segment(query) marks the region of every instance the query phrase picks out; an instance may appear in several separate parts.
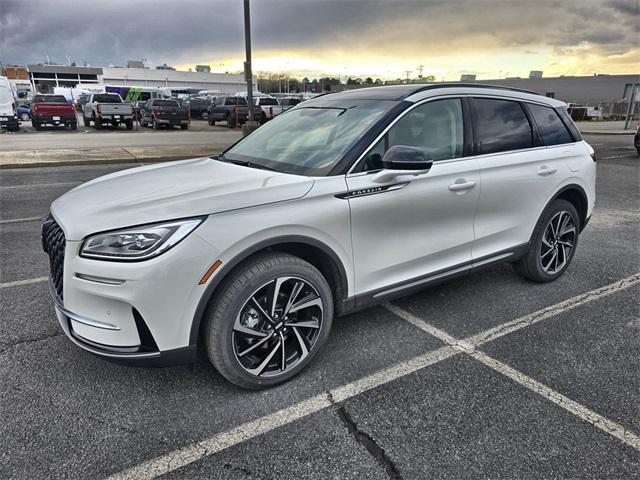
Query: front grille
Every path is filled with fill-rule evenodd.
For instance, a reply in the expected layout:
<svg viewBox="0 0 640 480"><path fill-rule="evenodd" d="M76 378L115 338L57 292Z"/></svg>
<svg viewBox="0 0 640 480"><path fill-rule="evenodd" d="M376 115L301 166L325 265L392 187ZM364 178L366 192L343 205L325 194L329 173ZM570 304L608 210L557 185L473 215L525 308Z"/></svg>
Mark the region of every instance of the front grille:
<svg viewBox="0 0 640 480"><path fill-rule="evenodd" d="M63 284L64 260L66 241L64 233L60 227L50 214L42 225L42 242L44 251L49 255L51 279L56 294L61 302L63 298Z"/></svg>

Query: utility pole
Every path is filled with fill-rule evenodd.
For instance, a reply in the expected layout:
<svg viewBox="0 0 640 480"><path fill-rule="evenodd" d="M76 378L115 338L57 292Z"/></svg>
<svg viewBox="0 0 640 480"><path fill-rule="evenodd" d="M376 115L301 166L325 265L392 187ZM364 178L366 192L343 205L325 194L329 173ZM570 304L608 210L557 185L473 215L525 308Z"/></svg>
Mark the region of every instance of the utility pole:
<svg viewBox="0 0 640 480"><path fill-rule="evenodd" d="M247 88L248 118L248 122L253 122L253 86L252 77L251 54L251 43L250 20L250 0L244 0L244 16L245 38L246 60L244 65L245 77Z"/></svg>
<svg viewBox="0 0 640 480"><path fill-rule="evenodd" d="M630 89L630 95L627 107L627 110L625 118L624 130L628 130L629 126L633 112L634 102L638 86L639 85L634 83Z"/></svg>
<svg viewBox="0 0 640 480"><path fill-rule="evenodd" d="M419 73L418 78L421 79L423 78L423 71L424 65L419 65L418 67L418 71Z"/></svg>

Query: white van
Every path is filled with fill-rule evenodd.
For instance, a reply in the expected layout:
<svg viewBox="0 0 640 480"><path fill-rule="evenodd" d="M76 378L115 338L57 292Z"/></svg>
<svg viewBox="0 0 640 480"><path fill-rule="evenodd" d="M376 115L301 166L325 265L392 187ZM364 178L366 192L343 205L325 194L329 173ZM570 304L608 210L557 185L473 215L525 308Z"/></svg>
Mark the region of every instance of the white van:
<svg viewBox="0 0 640 480"><path fill-rule="evenodd" d="M15 131L19 130L18 118L16 112L16 105L12 90L7 77L0 76L0 127L11 131Z"/></svg>

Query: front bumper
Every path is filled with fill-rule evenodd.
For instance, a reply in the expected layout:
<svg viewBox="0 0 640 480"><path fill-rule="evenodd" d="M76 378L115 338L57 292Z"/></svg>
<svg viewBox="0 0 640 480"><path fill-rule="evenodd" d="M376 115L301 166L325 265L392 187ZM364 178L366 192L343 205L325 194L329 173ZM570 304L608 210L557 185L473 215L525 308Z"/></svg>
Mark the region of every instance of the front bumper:
<svg viewBox="0 0 640 480"><path fill-rule="evenodd" d="M105 358L138 365L168 365L193 361L197 341L192 336L192 326L197 307L207 286L199 284L199 280L220 253L194 232L177 245L161 255L144 261L134 262L103 261L79 256L81 241L65 240L64 236L47 237L53 272L57 283L50 282L50 292L56 305L56 315L63 331L72 342L85 350ZM61 240L64 246L63 258L58 249Z"/></svg>
<svg viewBox="0 0 640 480"><path fill-rule="evenodd" d="M0 128L3 128L9 130L17 130L19 127L19 122L17 117L13 115L10 115L6 116L0 115Z"/></svg>
<svg viewBox="0 0 640 480"><path fill-rule="evenodd" d="M73 324L75 322L94 328L102 328L109 329L115 326L96 321L76 314L67 310L60 304L51 281L49 281L49 291L54 303L57 320L65 335L77 346L93 354L114 362L135 366L163 367L191 363L195 360L196 346L192 345L162 352L147 345L142 345L134 347L117 347L98 344L80 336L74 331Z"/></svg>

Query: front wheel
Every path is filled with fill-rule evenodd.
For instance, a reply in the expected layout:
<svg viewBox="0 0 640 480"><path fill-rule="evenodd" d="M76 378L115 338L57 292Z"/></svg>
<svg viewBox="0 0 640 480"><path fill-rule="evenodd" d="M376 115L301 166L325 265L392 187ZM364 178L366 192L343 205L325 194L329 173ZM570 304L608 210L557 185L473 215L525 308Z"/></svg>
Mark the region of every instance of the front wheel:
<svg viewBox="0 0 640 480"><path fill-rule="evenodd" d="M295 256L283 253L268 253L255 256L239 266L224 283L224 287L214 297L208 311L204 334L209 359L216 369L233 384L247 389L262 389L285 382L299 373L309 364L328 338L333 318L333 297L327 281L317 269L307 262Z"/></svg>
<svg viewBox="0 0 640 480"><path fill-rule="evenodd" d="M547 282L555 280L563 274L569 265L575 253L578 241L580 222L576 208L568 201L561 199L557 199L545 209L536 225L529 248L525 256L514 264L516 271L528 279L538 282Z"/></svg>

